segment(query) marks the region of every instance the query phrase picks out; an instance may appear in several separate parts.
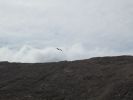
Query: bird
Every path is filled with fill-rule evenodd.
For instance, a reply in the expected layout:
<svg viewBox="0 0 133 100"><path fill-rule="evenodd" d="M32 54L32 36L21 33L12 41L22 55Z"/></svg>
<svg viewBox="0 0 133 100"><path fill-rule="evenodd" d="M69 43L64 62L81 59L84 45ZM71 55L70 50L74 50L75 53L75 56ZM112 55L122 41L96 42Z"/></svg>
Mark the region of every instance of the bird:
<svg viewBox="0 0 133 100"><path fill-rule="evenodd" d="M59 48L55 48L58 49L56 50L63 51L63 50Z"/></svg>

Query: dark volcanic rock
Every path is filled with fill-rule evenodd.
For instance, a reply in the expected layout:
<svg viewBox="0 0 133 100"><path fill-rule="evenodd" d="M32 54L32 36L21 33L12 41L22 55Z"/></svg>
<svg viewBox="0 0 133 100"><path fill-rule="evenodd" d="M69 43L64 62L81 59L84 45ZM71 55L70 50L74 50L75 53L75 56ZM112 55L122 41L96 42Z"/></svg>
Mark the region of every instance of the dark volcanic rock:
<svg viewBox="0 0 133 100"><path fill-rule="evenodd" d="M133 57L131 56L119 56L117 57L101 57L93 58L86 60L68 62L66 61L55 63L40 63L36 64L20 63L15 63L1 62L0 65L0 100L133 100Z"/></svg>

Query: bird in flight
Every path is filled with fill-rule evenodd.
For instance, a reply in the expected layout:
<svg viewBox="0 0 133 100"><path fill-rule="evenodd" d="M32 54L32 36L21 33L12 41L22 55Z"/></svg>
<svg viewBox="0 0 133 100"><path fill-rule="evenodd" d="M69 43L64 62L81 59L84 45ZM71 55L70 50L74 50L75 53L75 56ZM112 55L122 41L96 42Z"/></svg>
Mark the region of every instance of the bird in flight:
<svg viewBox="0 0 133 100"><path fill-rule="evenodd" d="M55 48L58 49L56 50L63 51L63 50L59 48Z"/></svg>

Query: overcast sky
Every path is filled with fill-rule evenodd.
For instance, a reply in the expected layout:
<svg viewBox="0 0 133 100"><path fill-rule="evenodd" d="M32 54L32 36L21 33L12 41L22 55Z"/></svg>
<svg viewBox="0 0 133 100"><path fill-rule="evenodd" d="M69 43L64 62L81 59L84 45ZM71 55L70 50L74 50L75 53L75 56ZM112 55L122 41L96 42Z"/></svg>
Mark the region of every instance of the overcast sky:
<svg viewBox="0 0 133 100"><path fill-rule="evenodd" d="M20 62L46 62L50 61L71 60L84 59L96 56L121 55L133 54L133 0L0 0L0 60L2 61L4 60ZM56 49L58 47L64 50L61 52Z"/></svg>

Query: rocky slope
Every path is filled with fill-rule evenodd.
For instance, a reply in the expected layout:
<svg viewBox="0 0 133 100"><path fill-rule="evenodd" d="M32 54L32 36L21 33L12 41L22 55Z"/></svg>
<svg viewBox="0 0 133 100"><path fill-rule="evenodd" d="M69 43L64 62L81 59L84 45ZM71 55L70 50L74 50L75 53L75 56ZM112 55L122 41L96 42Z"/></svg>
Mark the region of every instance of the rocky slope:
<svg viewBox="0 0 133 100"><path fill-rule="evenodd" d="M54 63L38 63L34 64L22 63L15 63L1 62L0 65L0 100L133 100L133 56L118 56L116 57L100 57L83 60L76 61L72 61L70 62L66 61Z"/></svg>

